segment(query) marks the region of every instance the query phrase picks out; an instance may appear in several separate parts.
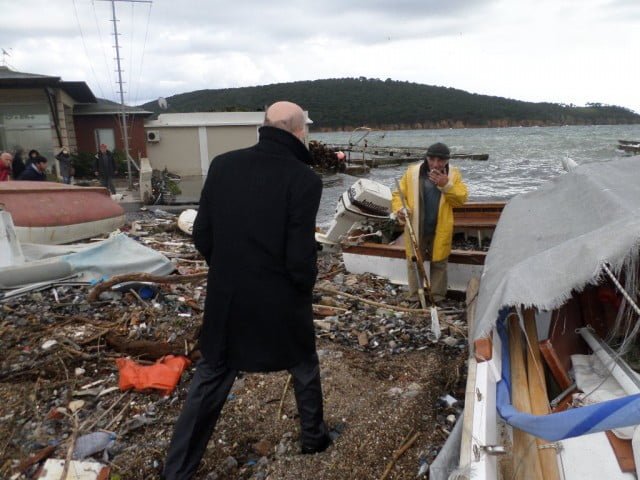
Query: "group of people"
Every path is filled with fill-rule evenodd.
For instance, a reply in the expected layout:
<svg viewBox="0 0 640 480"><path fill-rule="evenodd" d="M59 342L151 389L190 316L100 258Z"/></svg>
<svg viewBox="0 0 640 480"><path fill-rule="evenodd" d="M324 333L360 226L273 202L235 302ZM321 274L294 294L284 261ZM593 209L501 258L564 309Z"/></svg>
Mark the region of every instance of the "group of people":
<svg viewBox="0 0 640 480"><path fill-rule="evenodd" d="M16 180L47 181L47 171L48 159L33 148L29 153L25 163L22 157L24 151L17 147L14 152L0 152L0 181ZM95 156L94 173L100 180L102 185L113 194L116 192L113 180L118 171L113 153L109 150L106 144L101 144L98 152ZM74 159L67 147L63 147L55 157L59 166L59 174L64 184L70 184L75 172Z"/></svg>
<svg viewBox="0 0 640 480"><path fill-rule="evenodd" d="M292 376L300 424L300 446L302 455L322 452L330 446L335 435L325 423L319 361L316 349L312 307L312 295L317 273L317 248L315 240L315 224L323 183L310 167L312 157L304 144L306 113L295 103L280 101L267 108L257 144L250 148L226 153L213 158L201 195L198 213L193 228L194 244L209 265L208 284L200 343L202 353L169 446L162 477L167 480L189 479L194 476L238 372L263 372L288 370ZM446 269L453 233L453 207L465 203L468 194L458 169L449 166L449 148L441 142L429 146L425 160L411 165L399 183L406 205L400 201L400 192L394 192L392 206L400 225L412 224L420 237L419 245L425 260L431 260L432 293L436 302L445 298L447 285ZM245 185L248 195L237 195L237 185ZM409 293L418 288L414 280ZM233 208L229 208L229 198L234 198Z"/></svg>
<svg viewBox="0 0 640 480"><path fill-rule="evenodd" d="M15 180L44 181L47 179L46 173L47 163L47 158L41 155L37 150L33 149L29 152L26 162L22 159L23 150L17 148L13 153L7 152L0 153L0 181L7 181L11 179Z"/></svg>

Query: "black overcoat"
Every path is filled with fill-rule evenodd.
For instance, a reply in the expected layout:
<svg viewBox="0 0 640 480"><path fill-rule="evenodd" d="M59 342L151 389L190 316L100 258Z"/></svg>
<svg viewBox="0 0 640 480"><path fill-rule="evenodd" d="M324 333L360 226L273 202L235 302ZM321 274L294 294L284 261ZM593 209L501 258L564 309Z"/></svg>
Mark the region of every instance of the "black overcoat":
<svg viewBox="0 0 640 480"><path fill-rule="evenodd" d="M205 359L213 367L223 360L229 368L245 371L270 371L287 369L310 357L316 351L312 309L312 292L317 272L317 249L315 239L315 221L322 190L322 181L309 167L310 155L303 143L285 130L272 127L261 127L259 135L259 143L250 148L228 152L213 159L203 189L193 231L195 245L210 265L200 348Z"/></svg>

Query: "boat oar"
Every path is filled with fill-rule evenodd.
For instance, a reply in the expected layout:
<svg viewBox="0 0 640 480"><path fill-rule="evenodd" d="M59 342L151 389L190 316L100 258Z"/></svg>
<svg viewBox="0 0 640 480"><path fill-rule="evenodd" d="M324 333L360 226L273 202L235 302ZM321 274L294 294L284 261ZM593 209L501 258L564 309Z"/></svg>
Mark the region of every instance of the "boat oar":
<svg viewBox="0 0 640 480"><path fill-rule="evenodd" d="M441 334L440 325L436 306L433 298L424 266L424 261L421 254L418 241L412 224L411 213L408 208L404 194L400 187L399 179L395 179L396 186L402 203L405 216L405 222L409 235L412 255L411 258L412 267L417 280L418 288L418 296L423 309L427 308L425 296L425 290L430 302L431 329L433 337L433 341L437 341Z"/></svg>

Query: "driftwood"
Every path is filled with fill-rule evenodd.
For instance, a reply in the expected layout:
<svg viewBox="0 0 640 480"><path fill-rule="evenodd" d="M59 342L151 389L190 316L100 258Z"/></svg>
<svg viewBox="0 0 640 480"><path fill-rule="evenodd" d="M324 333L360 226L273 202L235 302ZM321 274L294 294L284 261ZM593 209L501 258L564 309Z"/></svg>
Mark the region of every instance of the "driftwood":
<svg viewBox="0 0 640 480"><path fill-rule="evenodd" d="M400 447L393 453L392 457L385 470L380 480L386 480L391 472L394 466L397 461L416 441L420 434L419 432L414 433L412 431L405 439Z"/></svg>
<svg viewBox="0 0 640 480"><path fill-rule="evenodd" d="M151 341L147 340L131 340L126 337L118 335L114 333L109 333L104 336L108 346L117 352L126 354L130 356L147 360L156 360L167 355L186 355L184 344Z"/></svg>
<svg viewBox="0 0 640 480"><path fill-rule="evenodd" d="M178 283L188 283L201 280L207 278L207 272L201 272L189 275L179 275L159 276L146 273L133 273L114 276L108 280L100 283L93 288L89 293L87 299L89 303L96 301L101 293L120 283L135 281L157 283L167 283L171 284Z"/></svg>

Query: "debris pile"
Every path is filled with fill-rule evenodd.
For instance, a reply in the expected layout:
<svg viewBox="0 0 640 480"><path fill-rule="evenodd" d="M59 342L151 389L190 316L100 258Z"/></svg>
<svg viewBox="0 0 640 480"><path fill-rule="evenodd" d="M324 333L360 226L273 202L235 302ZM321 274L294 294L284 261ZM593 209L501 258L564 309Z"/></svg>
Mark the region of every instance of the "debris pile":
<svg viewBox="0 0 640 480"><path fill-rule="evenodd" d="M193 364L199 357L197 342L206 293L206 262L194 249L192 240L175 228L176 217L161 210L132 214L125 229L129 236L171 258L179 274L160 278L139 273L93 285L61 285L0 300L0 478L61 478L62 472L77 469L94 473L92 478L159 478L170 437L193 373ZM452 301L440 309L443 334L437 344L429 341L430 315L406 299L403 289L373 275L347 274L339 256L320 256L319 274L314 296L314 312L325 399L325 414L335 441L326 452L313 456L299 455L297 410L286 372L242 375L236 380L196 479L292 479L395 478L414 478L425 475L463 406L455 399L463 399L466 350L464 304ZM170 355L189 360L176 389L121 390L119 363L126 358L145 368ZM447 403L438 398L456 398Z"/></svg>
<svg viewBox="0 0 640 480"><path fill-rule="evenodd" d="M323 143L318 141L313 140L309 142L309 150L313 160L314 169L321 172L341 173L346 171L346 164L344 154L338 155L339 152Z"/></svg>

